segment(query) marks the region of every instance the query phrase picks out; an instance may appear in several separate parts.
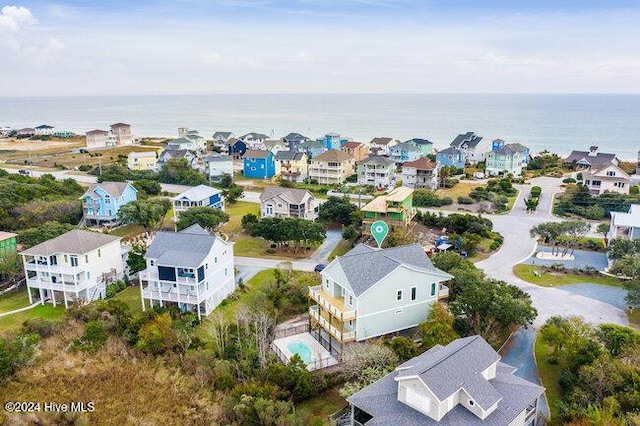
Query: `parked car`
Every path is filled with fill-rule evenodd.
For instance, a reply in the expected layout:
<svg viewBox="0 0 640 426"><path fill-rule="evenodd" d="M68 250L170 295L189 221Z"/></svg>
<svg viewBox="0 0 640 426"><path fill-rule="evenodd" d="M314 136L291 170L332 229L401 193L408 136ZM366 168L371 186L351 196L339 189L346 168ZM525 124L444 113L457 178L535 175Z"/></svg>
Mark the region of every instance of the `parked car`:
<svg viewBox="0 0 640 426"><path fill-rule="evenodd" d="M30 171L25 169L21 169L17 172L20 174L25 175L30 175Z"/></svg>
<svg viewBox="0 0 640 426"><path fill-rule="evenodd" d="M327 265L325 264L317 264L314 269L315 272L320 272L324 269L325 269Z"/></svg>

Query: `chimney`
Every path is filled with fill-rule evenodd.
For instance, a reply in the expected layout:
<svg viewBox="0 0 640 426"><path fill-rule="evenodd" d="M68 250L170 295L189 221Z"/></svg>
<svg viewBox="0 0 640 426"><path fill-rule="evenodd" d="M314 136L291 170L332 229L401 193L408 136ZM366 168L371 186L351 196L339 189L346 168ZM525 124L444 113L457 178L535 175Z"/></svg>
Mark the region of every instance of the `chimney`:
<svg viewBox="0 0 640 426"><path fill-rule="evenodd" d="M590 156L597 156L598 146L591 146L589 150L590 150L589 155Z"/></svg>
<svg viewBox="0 0 640 426"><path fill-rule="evenodd" d="M178 138L183 137L187 134L189 130L188 127L178 127Z"/></svg>

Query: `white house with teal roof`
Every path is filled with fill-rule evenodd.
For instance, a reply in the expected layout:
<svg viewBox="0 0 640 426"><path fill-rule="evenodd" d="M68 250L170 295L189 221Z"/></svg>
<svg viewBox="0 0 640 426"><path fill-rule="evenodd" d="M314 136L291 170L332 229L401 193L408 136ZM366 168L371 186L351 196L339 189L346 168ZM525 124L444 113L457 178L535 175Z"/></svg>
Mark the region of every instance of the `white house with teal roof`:
<svg viewBox="0 0 640 426"><path fill-rule="evenodd" d="M431 306L440 299L448 297L448 288L442 284L454 277L436 268L420 245L416 244L385 249L377 249L361 244L344 255L333 260L321 273L321 285L309 288L309 297L317 303L309 308L311 334L331 353L338 356L342 353L342 346L347 343L364 340L411 328L426 320Z"/></svg>

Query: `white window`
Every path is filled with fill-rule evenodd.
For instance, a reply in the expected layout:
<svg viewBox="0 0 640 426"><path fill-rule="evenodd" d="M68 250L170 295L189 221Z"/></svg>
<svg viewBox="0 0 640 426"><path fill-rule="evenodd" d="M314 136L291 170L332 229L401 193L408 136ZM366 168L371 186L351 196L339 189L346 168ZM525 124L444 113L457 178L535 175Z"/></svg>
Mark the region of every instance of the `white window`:
<svg viewBox="0 0 640 426"><path fill-rule="evenodd" d="M402 301L403 297L403 290L397 290L396 300L398 301Z"/></svg>

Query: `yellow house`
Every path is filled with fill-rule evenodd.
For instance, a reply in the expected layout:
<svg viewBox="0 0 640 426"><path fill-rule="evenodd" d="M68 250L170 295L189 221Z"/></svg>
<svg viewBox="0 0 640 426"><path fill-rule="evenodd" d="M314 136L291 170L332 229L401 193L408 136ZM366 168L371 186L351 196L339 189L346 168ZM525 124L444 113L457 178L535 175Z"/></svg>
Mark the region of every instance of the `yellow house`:
<svg viewBox="0 0 640 426"><path fill-rule="evenodd" d="M275 158L276 162L276 173L280 175L282 179L297 182L302 182L308 177L308 169L307 156L305 152L283 151L278 151Z"/></svg>
<svg viewBox="0 0 640 426"><path fill-rule="evenodd" d="M131 170L148 170L157 171L157 153L154 151L143 151L141 152L132 152L128 154L127 167Z"/></svg>
<svg viewBox="0 0 640 426"><path fill-rule="evenodd" d="M309 170L309 176L311 180L315 180L320 184L338 184L344 182L346 178L354 173L354 160L353 156L345 152L336 149L332 149L312 158Z"/></svg>

